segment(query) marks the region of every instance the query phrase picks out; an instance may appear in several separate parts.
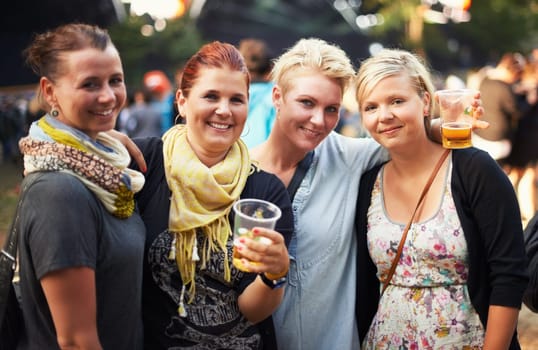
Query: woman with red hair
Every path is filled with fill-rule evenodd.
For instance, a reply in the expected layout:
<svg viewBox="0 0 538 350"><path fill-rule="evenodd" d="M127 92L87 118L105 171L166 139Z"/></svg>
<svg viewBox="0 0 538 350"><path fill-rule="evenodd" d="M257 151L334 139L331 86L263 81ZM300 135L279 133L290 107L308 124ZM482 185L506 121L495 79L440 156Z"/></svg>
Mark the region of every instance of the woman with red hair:
<svg viewBox="0 0 538 350"><path fill-rule="evenodd" d="M205 45L186 63L176 98L179 112L185 123L173 126L163 137L135 140L142 151L148 166L146 185L136 198L147 230L144 264L143 305L145 349L162 349L192 347L212 349L275 349L271 315L282 299L283 288L289 265L287 247L293 227L291 204L286 188L276 176L260 170L251 161L246 145L240 138L247 117L249 74L241 54L233 45L217 42ZM241 251L250 272L238 271L232 263L231 207L238 198L257 198L273 202L282 209L282 216L274 230L256 228L255 235L269 239L269 246L247 238ZM259 262L256 266L247 261Z"/></svg>

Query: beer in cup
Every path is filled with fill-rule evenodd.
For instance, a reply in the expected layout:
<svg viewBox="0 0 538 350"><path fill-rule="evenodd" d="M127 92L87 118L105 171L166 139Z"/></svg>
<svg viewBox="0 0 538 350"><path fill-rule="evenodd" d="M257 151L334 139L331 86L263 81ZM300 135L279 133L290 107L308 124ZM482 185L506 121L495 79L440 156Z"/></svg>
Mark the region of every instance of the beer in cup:
<svg viewBox="0 0 538 350"><path fill-rule="evenodd" d="M269 244L273 243L269 239L262 237L255 238L252 231L253 227L259 227L271 229L275 228L276 223L281 216L281 211L279 207L270 202L258 199L240 199L232 206L235 213L233 236L234 240L233 255L233 263L235 267L242 271L250 272L246 268L241 261L242 257L236 246L241 246L240 237L247 237L256 239L263 243ZM254 264L257 262L250 262Z"/></svg>
<svg viewBox="0 0 538 350"><path fill-rule="evenodd" d="M472 104L477 91L470 89L449 89L436 91L436 95L438 99L441 122L441 134L443 147L452 149L472 147L471 137L471 133L473 121L473 108Z"/></svg>

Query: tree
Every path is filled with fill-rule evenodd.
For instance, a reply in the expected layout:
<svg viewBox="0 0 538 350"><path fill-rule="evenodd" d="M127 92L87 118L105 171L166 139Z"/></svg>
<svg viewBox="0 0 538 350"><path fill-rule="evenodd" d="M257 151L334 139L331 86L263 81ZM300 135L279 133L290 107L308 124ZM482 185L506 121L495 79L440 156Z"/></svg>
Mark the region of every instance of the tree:
<svg viewBox="0 0 538 350"><path fill-rule="evenodd" d="M420 53L425 56L436 70L446 71L458 68L465 69L482 66L496 61L501 54L508 51L519 51L525 53L538 46L538 0L500 0L474 1L469 10L471 21L464 23L449 21L445 24L428 23L424 18L425 11L429 9L424 0L337 0L355 4L347 19L334 8L335 0L262 0L258 1L236 0L206 0L200 16L195 20L187 16L171 21L163 32L156 32L150 37L140 36L140 26L154 23L150 16L130 17L124 22L113 26L110 31L123 59L129 82L139 82L143 73L149 69L161 69L169 74L195 52L204 41L218 39L236 44L242 38L248 36L260 37L271 43L276 53L292 44L300 37L315 36L340 44L354 59L368 56L367 46L370 42L377 41L387 47L399 47ZM385 21L380 25L363 30L353 26L354 15L381 14ZM438 0L431 9L441 10L443 5Z"/></svg>
<svg viewBox="0 0 538 350"><path fill-rule="evenodd" d="M167 21L166 27L162 32L154 31L151 36L143 36L140 29L145 25L153 25L154 21L150 16L129 16L124 22L113 25L108 31L122 58L126 80L129 87L137 87L141 85L143 74L148 71L156 69L165 72L169 77L173 77L175 70L184 64L188 58L197 51L204 42L194 22L188 15L172 20Z"/></svg>
<svg viewBox="0 0 538 350"><path fill-rule="evenodd" d="M450 21L445 24L432 24L424 22L424 12L428 7L420 0L405 0L401 1L383 0L364 0L360 11L366 13L379 12L385 19L383 25L371 28L370 35L389 46L398 46L423 53L432 61L443 67L452 66L479 66L495 60L503 53L509 51L516 51L527 52L538 44L535 38L538 30L538 0L499 0L477 1L473 2L469 10L471 21L463 23L455 23ZM441 7L441 3L437 3L437 9Z"/></svg>
<svg viewBox="0 0 538 350"><path fill-rule="evenodd" d="M536 37L538 29L538 0L490 0L488 1L475 1L471 8L472 21L454 27L454 31L461 42L470 47L474 55L482 55L486 52L485 60L496 59L505 52L512 51L518 51L527 52L538 45Z"/></svg>

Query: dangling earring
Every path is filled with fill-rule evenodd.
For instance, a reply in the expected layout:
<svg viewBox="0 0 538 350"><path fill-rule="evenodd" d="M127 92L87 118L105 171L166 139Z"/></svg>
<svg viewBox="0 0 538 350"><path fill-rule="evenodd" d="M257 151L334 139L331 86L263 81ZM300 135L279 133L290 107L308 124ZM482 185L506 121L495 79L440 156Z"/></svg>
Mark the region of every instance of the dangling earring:
<svg viewBox="0 0 538 350"><path fill-rule="evenodd" d="M51 116L55 118L59 116L59 111L54 107L53 106L50 112Z"/></svg>
<svg viewBox="0 0 538 350"><path fill-rule="evenodd" d="M248 122L246 122L245 125L247 130L245 134L243 134L242 132L241 137L245 137L249 134L250 130L250 127Z"/></svg>

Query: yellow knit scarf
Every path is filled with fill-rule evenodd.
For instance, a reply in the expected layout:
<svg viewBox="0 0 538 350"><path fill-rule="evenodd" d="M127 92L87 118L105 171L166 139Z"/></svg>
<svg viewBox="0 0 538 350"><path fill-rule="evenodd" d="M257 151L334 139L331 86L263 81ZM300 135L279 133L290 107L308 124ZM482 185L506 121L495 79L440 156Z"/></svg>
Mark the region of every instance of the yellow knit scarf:
<svg viewBox="0 0 538 350"><path fill-rule="evenodd" d="M234 202L240 195L243 190L251 168L249 153L247 148L243 141L239 140L233 144L226 156L221 162L209 168L201 162L192 149L187 139L187 125L176 125L164 134L163 139L164 166L167 181L172 194L169 219L169 230L174 236L174 242L170 252L175 252L175 257L184 287L189 286L189 303L193 301L195 290L194 280L196 268L197 255L197 231L203 233L204 237L200 267L204 268L209 259L210 254L220 249L224 254L225 258L224 267L224 277L226 281L230 281L230 268L226 245L227 241L231 234L231 229L228 219L228 215Z"/></svg>

